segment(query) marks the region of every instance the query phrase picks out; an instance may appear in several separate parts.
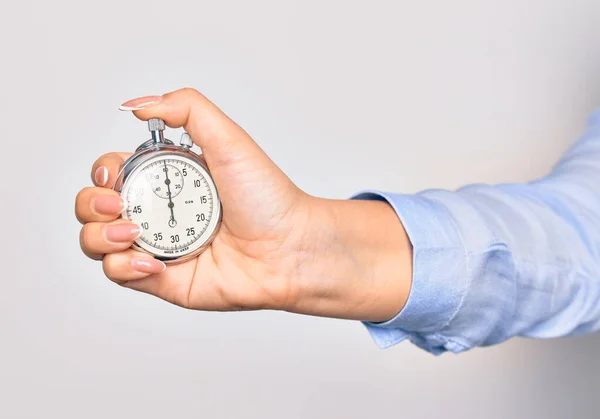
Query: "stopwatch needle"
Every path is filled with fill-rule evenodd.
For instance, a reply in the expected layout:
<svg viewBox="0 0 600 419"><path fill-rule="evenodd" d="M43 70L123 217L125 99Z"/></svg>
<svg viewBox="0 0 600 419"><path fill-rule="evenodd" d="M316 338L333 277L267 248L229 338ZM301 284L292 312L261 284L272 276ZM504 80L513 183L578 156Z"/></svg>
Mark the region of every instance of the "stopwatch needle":
<svg viewBox="0 0 600 419"><path fill-rule="evenodd" d="M170 184L171 182L168 176L168 168L165 160L164 164L165 166L164 171L165 169L165 177L166 175L165 183L167 186L167 192L169 200L168 206L170 210L171 214L171 217L169 221L169 226L174 227L175 227L177 223L174 216L174 209L173 211L174 205L171 195Z"/></svg>

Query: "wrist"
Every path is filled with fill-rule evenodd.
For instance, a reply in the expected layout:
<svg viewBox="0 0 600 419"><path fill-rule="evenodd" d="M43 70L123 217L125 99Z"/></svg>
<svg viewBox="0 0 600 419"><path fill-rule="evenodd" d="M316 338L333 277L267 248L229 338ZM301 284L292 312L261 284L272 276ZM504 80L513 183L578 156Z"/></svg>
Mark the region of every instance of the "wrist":
<svg viewBox="0 0 600 419"><path fill-rule="evenodd" d="M307 204L307 227L302 240L303 246L299 249L293 281L297 290L295 301L285 309L299 313L377 322L388 320L400 312L407 300L412 280L412 247L401 223L393 209L385 201L331 200L310 197Z"/></svg>

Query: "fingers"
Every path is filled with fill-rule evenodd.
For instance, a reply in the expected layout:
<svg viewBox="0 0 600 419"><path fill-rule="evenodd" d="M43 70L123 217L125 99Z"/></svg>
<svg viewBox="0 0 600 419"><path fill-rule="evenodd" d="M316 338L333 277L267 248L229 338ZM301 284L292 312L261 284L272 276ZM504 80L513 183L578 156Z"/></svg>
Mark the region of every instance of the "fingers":
<svg viewBox="0 0 600 419"><path fill-rule="evenodd" d="M111 223L93 222L86 223L82 228L80 234L80 245L83 252L89 257L96 260L101 259L104 254L120 252L129 248L142 232L141 227L126 220L118 220Z"/></svg>
<svg viewBox="0 0 600 419"><path fill-rule="evenodd" d="M192 261L170 266L168 270L165 270L166 265L146 254L129 249L122 252L106 255L103 260L103 267L105 275L114 282L125 287L153 295L177 305L189 308L189 300L191 281L195 270L196 262Z"/></svg>
<svg viewBox="0 0 600 419"><path fill-rule="evenodd" d="M91 174L92 181L96 186L101 187L112 188L115 182L122 163L132 154L130 153L115 152L113 153L109 153L102 156L93 164Z"/></svg>
<svg viewBox="0 0 600 419"><path fill-rule="evenodd" d="M76 197L75 208L75 213L77 218L81 223L96 222L108 222L117 219L124 207L124 202L118 193L110 189L98 187L89 187L81 190Z"/></svg>
<svg viewBox="0 0 600 419"><path fill-rule="evenodd" d="M153 258L149 255L132 249L128 249L117 253L111 253L104 256L103 261L103 269L106 276L113 281L121 284L125 281L135 281L155 275L160 274L165 270L166 266L163 262Z"/></svg>
<svg viewBox="0 0 600 419"><path fill-rule="evenodd" d="M148 102L151 106L146 105L142 109L122 106L121 109L128 110L133 109L136 116L141 119L145 120L155 117L163 119L169 127L184 127L196 144L200 146L211 169L215 167L248 157L269 160L267 156L245 131L228 117L215 105L195 89L185 88L167 94L153 101Z"/></svg>
<svg viewBox="0 0 600 419"><path fill-rule="evenodd" d="M75 211L77 218L81 223L92 222L106 222L114 220L118 218L123 208L123 202L118 193L110 189L114 184L122 164L132 153L108 153L99 158L93 165L91 173L92 180L97 187L95 188L91 187L82 189L77 196L75 206Z"/></svg>
<svg viewBox="0 0 600 419"><path fill-rule="evenodd" d="M195 270L196 260L189 261L181 264L170 265L167 270L152 274L140 279L138 273L131 273L128 269L127 257L135 259L136 252L132 251L128 251L111 256L107 262L105 258L105 272L109 278L118 279L118 283L123 286L134 290L150 294L169 302L184 307L190 308L190 289ZM149 261L144 258L143 262ZM157 265L156 269L161 268Z"/></svg>

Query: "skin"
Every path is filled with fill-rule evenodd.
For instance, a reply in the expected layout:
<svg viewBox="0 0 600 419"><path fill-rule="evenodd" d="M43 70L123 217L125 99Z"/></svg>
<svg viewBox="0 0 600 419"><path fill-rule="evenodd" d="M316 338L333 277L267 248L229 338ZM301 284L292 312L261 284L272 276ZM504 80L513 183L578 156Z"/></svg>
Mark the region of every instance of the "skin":
<svg viewBox="0 0 600 419"><path fill-rule="evenodd" d="M101 260L106 276L119 285L150 294L185 308L218 311L272 309L312 315L379 322L392 318L404 307L409 294L412 275L412 247L402 225L392 208L385 202L323 199L305 194L279 169L245 131L200 93L192 89L183 89L162 96L159 103L133 112L142 121L158 116L171 128L183 127L201 148L220 194L223 206L223 223L211 247L195 259L166 268L148 255L129 248L137 233L136 226L119 218L119 195L110 189L121 164L131 153L109 153L99 158L92 167L92 178L96 186L83 189L76 198L75 210L78 220L83 223L80 238L82 252L94 259ZM105 172L109 171L107 179L97 175ZM114 211L106 211L111 201Z"/></svg>

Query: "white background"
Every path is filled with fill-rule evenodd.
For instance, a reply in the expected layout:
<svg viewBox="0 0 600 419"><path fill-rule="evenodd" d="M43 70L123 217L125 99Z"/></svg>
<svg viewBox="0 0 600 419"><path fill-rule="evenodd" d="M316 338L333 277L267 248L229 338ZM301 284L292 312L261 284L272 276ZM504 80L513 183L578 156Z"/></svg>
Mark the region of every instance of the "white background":
<svg viewBox="0 0 600 419"><path fill-rule="evenodd" d="M337 418L390 417L427 418L597 418L600 336L548 341L514 340L496 347L436 358L405 343L385 351L379 350L359 323L270 312L221 314L185 311L149 296L122 289L104 278L99 264L85 259L78 247L79 226L72 213L76 191L89 184L90 165L101 153L132 150L148 136L144 124L116 108L127 99L192 86L202 91L244 127L298 185L314 195L343 198L367 187L407 193L431 187L453 188L471 182L525 181L544 174L581 131L588 115L600 101L600 3L594 0L316 1L237 0L225 1L2 1L0 107L4 133L1 162L0 418Z"/></svg>

